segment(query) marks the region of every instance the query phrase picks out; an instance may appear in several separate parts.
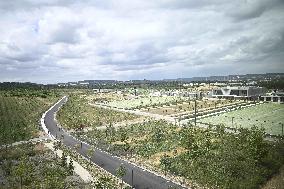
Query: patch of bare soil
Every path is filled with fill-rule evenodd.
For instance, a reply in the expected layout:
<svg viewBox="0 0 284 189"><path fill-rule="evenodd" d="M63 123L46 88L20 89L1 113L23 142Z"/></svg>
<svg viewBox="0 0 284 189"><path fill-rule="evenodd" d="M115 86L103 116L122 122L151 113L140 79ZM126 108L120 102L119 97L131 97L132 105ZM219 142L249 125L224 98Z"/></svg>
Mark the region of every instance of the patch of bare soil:
<svg viewBox="0 0 284 189"><path fill-rule="evenodd" d="M268 181L265 185L260 188L263 189L284 189L284 164L280 169L279 173L274 176L269 180Z"/></svg>

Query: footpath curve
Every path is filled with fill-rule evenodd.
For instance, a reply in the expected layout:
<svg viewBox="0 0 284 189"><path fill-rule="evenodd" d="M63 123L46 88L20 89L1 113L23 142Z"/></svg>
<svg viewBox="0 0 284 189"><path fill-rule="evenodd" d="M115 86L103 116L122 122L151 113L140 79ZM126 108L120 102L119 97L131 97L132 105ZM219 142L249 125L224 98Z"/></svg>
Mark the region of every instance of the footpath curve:
<svg viewBox="0 0 284 189"><path fill-rule="evenodd" d="M114 175L117 168L122 164L126 169L126 175L121 179L125 182L132 186L136 189L162 189L175 188L182 189L185 188L154 173L137 166L131 163L121 159L106 152L96 149L94 155L90 160L104 169ZM77 144L81 144L81 141L71 136L63 130L58 127L55 118L55 114L64 103L69 99L65 96L60 100L46 112L42 115L41 123L44 130L52 139L59 139L63 138L62 141L65 145L69 147L73 147ZM88 143L83 143L82 148L78 152L85 157L87 157L87 150L91 147Z"/></svg>

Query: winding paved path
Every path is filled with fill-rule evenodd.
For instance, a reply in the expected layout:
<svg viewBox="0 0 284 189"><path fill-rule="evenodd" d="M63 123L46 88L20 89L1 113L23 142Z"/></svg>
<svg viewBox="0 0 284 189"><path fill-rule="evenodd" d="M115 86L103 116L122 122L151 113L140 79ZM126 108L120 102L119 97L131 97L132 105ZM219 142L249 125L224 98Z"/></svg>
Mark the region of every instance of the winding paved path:
<svg viewBox="0 0 284 189"><path fill-rule="evenodd" d="M112 174L115 175L115 170L122 164L126 168L127 172L123 179L123 180L137 189L166 189L170 187L179 188L184 188L179 185L165 179L157 175L127 162L109 154L109 153L96 149L94 155L91 159L93 162ZM63 134L63 143L67 146L72 147L76 144L80 144L80 141L71 136L67 133L58 127L55 118L54 114L56 113L63 103L67 102L67 97L64 97L53 107L48 111L46 113L44 117L43 117L45 125L51 135L58 139L60 139ZM87 151L90 147L90 145L83 143L82 147L79 151L80 154L87 157ZM133 171L133 185L132 182L132 169Z"/></svg>

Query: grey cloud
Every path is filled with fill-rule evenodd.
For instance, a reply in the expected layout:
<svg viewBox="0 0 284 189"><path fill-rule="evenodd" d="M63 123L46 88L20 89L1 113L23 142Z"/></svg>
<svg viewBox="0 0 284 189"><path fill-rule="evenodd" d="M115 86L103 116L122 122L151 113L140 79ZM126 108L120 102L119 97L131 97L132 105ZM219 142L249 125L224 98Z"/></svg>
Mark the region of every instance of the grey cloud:
<svg viewBox="0 0 284 189"><path fill-rule="evenodd" d="M249 37L246 36L242 37L235 41L230 43L230 45L227 49L231 49L231 54L232 54L238 50L241 50L241 53L238 59L238 61L242 60L243 61L254 61L262 59L266 57L272 57L276 55L280 52L282 53L284 49L284 34L284 30L283 33L272 33L269 35L264 35Z"/></svg>
<svg viewBox="0 0 284 189"><path fill-rule="evenodd" d="M265 12L275 8L282 7L284 6L284 1L280 0L252 0L250 1L234 1L236 2L232 4L228 6L228 7L225 11L226 14L231 17L236 21L248 20L249 19L260 17Z"/></svg>
<svg viewBox="0 0 284 189"><path fill-rule="evenodd" d="M25 10L29 10L42 7L51 6L64 6L71 5L77 1L78 0L3 0L1 1L0 2L0 10L5 11L10 11Z"/></svg>
<svg viewBox="0 0 284 189"><path fill-rule="evenodd" d="M213 1L209 0L197 0L199 1L193 0L181 0L177 1L173 0L167 0L163 1L160 1L162 5L161 6L165 8L176 9L196 9L198 8L211 6L215 4L220 5L224 3L226 1L222 0Z"/></svg>
<svg viewBox="0 0 284 189"><path fill-rule="evenodd" d="M105 57L105 61L102 62L102 64L111 65L119 65L123 67L124 68L129 68L133 69L133 67L142 67L146 68L146 64L148 66L152 64L163 63L169 62L170 60L165 56L166 54L166 47L159 48L155 47L155 43L156 42L152 41L150 42L146 42L134 47L135 49L128 50L128 49L118 52L112 52L108 51L100 52L100 56ZM117 53L122 53L124 58L120 59L116 59L115 57Z"/></svg>
<svg viewBox="0 0 284 189"><path fill-rule="evenodd" d="M50 44L61 43L73 44L81 42L80 41L80 36L78 32L81 26L81 24L76 22L77 21L72 22L71 20L66 20L68 21L61 21L57 23L55 23L55 26L50 26L51 30L49 31L44 30L39 32L50 32L48 33L47 33L46 43ZM41 30L41 28L38 29ZM49 28L46 29L49 30Z"/></svg>
<svg viewBox="0 0 284 189"><path fill-rule="evenodd" d="M156 65L160 66L158 64L154 64L148 65L138 64L140 65L124 65L116 66L115 69L117 71L131 71L140 70L149 69L155 67Z"/></svg>
<svg viewBox="0 0 284 189"><path fill-rule="evenodd" d="M50 41L52 43L68 43L72 44L76 43L80 41L79 36L76 30L76 27L68 24L62 24L62 27L57 30L53 33L52 34Z"/></svg>
<svg viewBox="0 0 284 189"><path fill-rule="evenodd" d="M243 5L244 7L239 10L234 10L229 12L228 15L235 19L237 21L245 20L255 18L261 16L266 9L266 7L265 6L251 7L249 6L251 5L247 5L249 7L246 7L246 5Z"/></svg>
<svg viewBox="0 0 284 189"><path fill-rule="evenodd" d="M20 62L26 62L35 61L39 59L43 53L40 49L41 48L36 49L32 48L31 49L27 49L21 48L15 44L6 43L2 43L1 45L0 43L0 55L3 58Z"/></svg>

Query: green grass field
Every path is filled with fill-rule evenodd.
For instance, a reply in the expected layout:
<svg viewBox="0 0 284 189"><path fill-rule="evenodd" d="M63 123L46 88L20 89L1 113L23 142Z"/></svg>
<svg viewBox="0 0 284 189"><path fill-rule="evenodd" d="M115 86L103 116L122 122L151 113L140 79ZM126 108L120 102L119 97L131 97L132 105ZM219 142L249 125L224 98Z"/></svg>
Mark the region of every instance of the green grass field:
<svg viewBox="0 0 284 189"><path fill-rule="evenodd" d="M284 104L266 103L264 104L263 104L247 108L230 112L225 113L218 116L216 116L205 118L200 120L200 122L206 123L210 123L215 125L218 124L223 124L228 127L239 127L250 128L253 126L263 127L267 133L271 134L276 135L282 134L282 124L284 124ZM232 123L232 117L234 117L233 120L233 126Z"/></svg>

